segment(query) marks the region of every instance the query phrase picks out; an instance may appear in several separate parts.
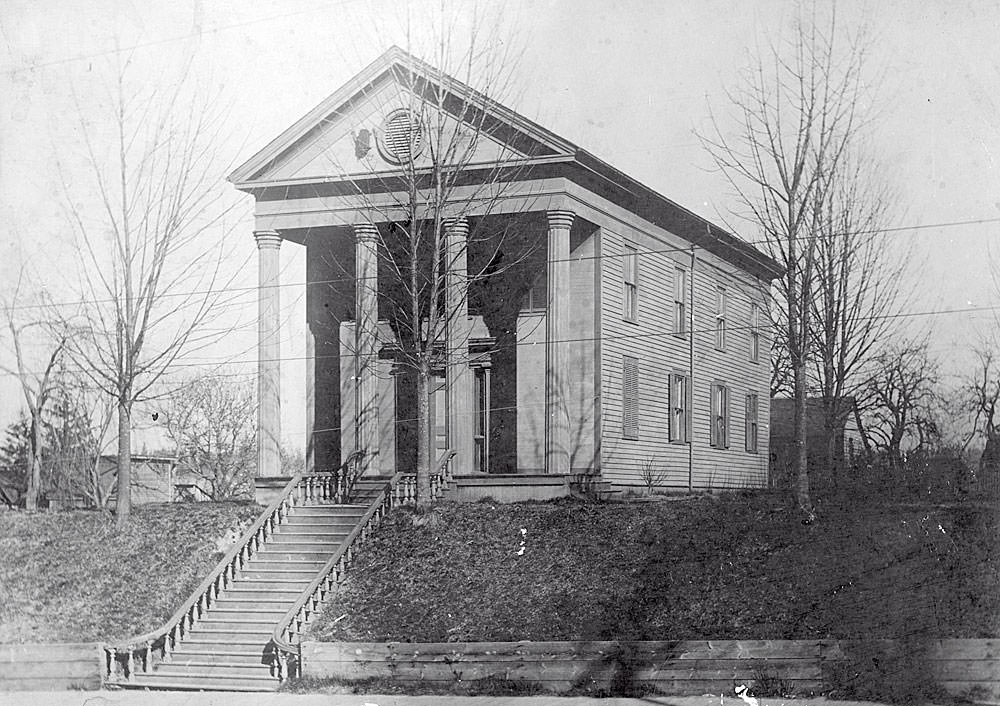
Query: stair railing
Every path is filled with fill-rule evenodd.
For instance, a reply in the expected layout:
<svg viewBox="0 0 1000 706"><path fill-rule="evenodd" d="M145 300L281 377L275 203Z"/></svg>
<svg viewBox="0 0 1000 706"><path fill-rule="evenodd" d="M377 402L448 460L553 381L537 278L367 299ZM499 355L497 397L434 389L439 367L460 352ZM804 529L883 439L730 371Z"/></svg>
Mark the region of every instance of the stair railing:
<svg viewBox="0 0 1000 706"><path fill-rule="evenodd" d="M347 569L361 543L367 539L393 505L392 487L403 474L396 474L372 501L368 509L313 580L279 622L272 633L273 653L277 677L282 681L291 676L299 676L300 662L298 639L325 599L343 579Z"/></svg>
<svg viewBox="0 0 1000 706"><path fill-rule="evenodd" d="M328 596L335 590L344 579L347 570L357 551L393 507L415 501L415 478L412 474L396 473L372 501L366 512L292 607L286 613L275 628L272 635L273 653L276 675L281 680L300 675L301 663L299 639ZM449 449L441 458L432 479L432 499L439 497L453 478L451 462L456 453Z"/></svg>
<svg viewBox="0 0 1000 706"><path fill-rule="evenodd" d="M439 499L452 482L454 477L452 466L452 460L458 452L449 449L440 457L437 467L430 477L431 495L431 501ZM400 481L393 486L393 492L395 496L394 505L401 504L411 504L416 502L416 475L412 473L401 474Z"/></svg>
<svg viewBox="0 0 1000 706"><path fill-rule="evenodd" d="M312 503L338 503L348 495L355 481L362 454L353 454L342 466L332 473L312 474L296 474L287 482L278 496L228 550L205 580L194 590L190 596L162 626L145 634L103 646L105 660L103 678L105 682L133 681L135 675L152 671L155 657L166 663L170 661L172 652L183 638L189 633L224 591L231 587L251 559L285 521L294 507Z"/></svg>

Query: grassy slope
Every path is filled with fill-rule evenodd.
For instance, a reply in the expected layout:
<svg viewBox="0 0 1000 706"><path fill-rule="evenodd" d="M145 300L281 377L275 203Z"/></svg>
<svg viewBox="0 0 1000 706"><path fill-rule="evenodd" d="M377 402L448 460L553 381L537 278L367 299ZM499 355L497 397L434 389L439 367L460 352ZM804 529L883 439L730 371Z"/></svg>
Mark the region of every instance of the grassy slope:
<svg viewBox="0 0 1000 706"><path fill-rule="evenodd" d="M312 628L316 639L424 641L586 639L761 639L831 637L900 637L911 635L974 637L1000 636L1000 522L996 509L870 508L826 509L818 524L807 526L775 500L760 496L647 503L594 505L575 502L509 505L442 505L431 516L416 518L404 511L394 511L355 560L344 590ZM525 552L518 555L524 527Z"/></svg>
<svg viewBox="0 0 1000 706"><path fill-rule="evenodd" d="M126 531L115 533L109 516L87 511L40 513L6 512L0 516L0 642L91 641L129 637L157 627L167 620L220 558L216 541L228 531L254 519L262 508L242 502L138 506Z"/></svg>

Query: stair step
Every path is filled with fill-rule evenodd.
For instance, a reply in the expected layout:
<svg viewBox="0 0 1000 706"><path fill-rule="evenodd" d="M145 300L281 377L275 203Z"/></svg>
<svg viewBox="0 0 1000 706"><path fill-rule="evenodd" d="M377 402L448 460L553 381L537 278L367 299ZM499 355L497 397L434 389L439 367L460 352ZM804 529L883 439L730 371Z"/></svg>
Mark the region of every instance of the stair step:
<svg viewBox="0 0 1000 706"><path fill-rule="evenodd" d="M333 537L346 537L358 522L345 522L338 525L331 524L327 525L298 525L291 527L283 527L272 535L269 541L287 541L290 537L293 542L300 537L313 537L322 542L326 541Z"/></svg>
<svg viewBox="0 0 1000 706"><path fill-rule="evenodd" d="M320 505L306 505L295 507L287 518L290 520L299 517L345 517L354 516L361 517L367 510L369 506L361 504L342 504L338 505L318 506Z"/></svg>
<svg viewBox="0 0 1000 706"><path fill-rule="evenodd" d="M284 541L276 541L270 542L264 545L255 556L260 556L260 552L268 553L279 552L317 552L328 553L340 545L343 540L313 541L297 541L292 537L286 537Z"/></svg>
<svg viewBox="0 0 1000 706"><path fill-rule="evenodd" d="M286 586L279 588L249 588L227 589L225 593L221 596L221 599L246 602L258 601L271 603L278 602L294 602L299 597L301 590L295 590Z"/></svg>
<svg viewBox="0 0 1000 706"><path fill-rule="evenodd" d="M305 569L301 570L293 569L281 569L261 570L251 568L242 570L241 579L251 582L256 582L269 583L277 579L303 579L310 582L317 574L317 570L313 569Z"/></svg>
<svg viewBox="0 0 1000 706"><path fill-rule="evenodd" d="M209 637L199 637L194 634L189 637L185 637L177 647L175 651L187 651L203 653L207 652L214 653L242 654L251 655L257 658L262 658L268 648L269 640L260 640L255 637L251 638L243 637L226 640L220 640Z"/></svg>
<svg viewBox="0 0 1000 706"><path fill-rule="evenodd" d="M272 620L268 615L260 616L248 614L241 618L224 615L217 617L210 613L199 621L192 632L199 630L206 631L228 630L235 631L245 631L255 634L271 634L281 615Z"/></svg>
<svg viewBox="0 0 1000 706"><path fill-rule="evenodd" d="M197 674L189 674L181 678L176 675L165 675L158 677L155 672L150 674L136 675L134 681L116 684L128 689L137 688L141 689L148 688L168 690L211 691L236 691L247 692L276 691L281 683L275 678L270 676L262 677L232 677L228 678L211 675Z"/></svg>
<svg viewBox="0 0 1000 706"><path fill-rule="evenodd" d="M270 609L263 609L259 607L248 609L238 608L225 605L213 604L207 614L206 619L221 619L230 620L237 616L243 616L247 618L252 622L262 622L273 618L275 623L286 613L291 604L286 605L282 604L285 607L277 607Z"/></svg>
<svg viewBox="0 0 1000 706"><path fill-rule="evenodd" d="M269 664L269 656L265 652L265 648L259 647L256 652L242 652L229 649L224 645L213 645L209 648L200 645L197 649L189 649L183 644L173 652L169 663L178 663L187 664L191 662L208 663L221 663L251 665L258 665ZM161 662L162 665L169 662Z"/></svg>
<svg viewBox="0 0 1000 706"><path fill-rule="evenodd" d="M323 567L329 557L304 560L284 560L272 556L260 559L256 554L244 571L307 570L317 570Z"/></svg>
<svg viewBox="0 0 1000 706"><path fill-rule="evenodd" d="M203 642L220 641L228 642L232 640L256 640L262 645L266 644L272 637L274 625L254 629L242 628L228 628L204 627L202 623L198 623L189 634L192 639L198 639Z"/></svg>
<svg viewBox="0 0 1000 706"><path fill-rule="evenodd" d="M218 676L227 678L236 677L263 677L272 678L272 667L268 664L250 664L234 662L219 662L203 661L199 659L179 659L175 656L174 660L169 663L161 663L156 666L154 673L158 674L185 677L194 673L209 676Z"/></svg>
<svg viewBox="0 0 1000 706"><path fill-rule="evenodd" d="M289 550L278 548L265 547L254 556L263 562L305 561L319 562L321 566L330 558L336 549L336 547L327 547L322 550L318 550L314 549L297 551L293 549Z"/></svg>

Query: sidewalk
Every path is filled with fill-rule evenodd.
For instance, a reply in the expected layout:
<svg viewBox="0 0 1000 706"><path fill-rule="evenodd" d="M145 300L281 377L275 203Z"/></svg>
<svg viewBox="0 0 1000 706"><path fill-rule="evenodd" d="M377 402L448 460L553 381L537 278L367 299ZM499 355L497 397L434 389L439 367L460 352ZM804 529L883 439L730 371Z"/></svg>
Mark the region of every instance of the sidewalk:
<svg viewBox="0 0 1000 706"><path fill-rule="evenodd" d="M582 697L537 696L523 697L409 696L249 693L197 692L94 691L76 691L72 692L0 692L0 706L305 706L593 706L598 704L612 706L749 706L739 699L714 695L696 696L597 699ZM758 706L781 706L787 703L796 706L867 706L860 702L829 701L821 698L794 699L761 699Z"/></svg>

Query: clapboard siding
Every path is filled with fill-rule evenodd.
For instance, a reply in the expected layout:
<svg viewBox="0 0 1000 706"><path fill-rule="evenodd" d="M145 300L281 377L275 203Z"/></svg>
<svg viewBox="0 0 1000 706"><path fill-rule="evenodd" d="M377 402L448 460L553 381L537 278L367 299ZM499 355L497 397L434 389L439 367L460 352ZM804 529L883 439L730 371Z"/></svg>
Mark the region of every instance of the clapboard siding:
<svg viewBox="0 0 1000 706"><path fill-rule="evenodd" d="M680 239L610 220L602 226L600 278L602 455L602 477L619 485L642 485L642 465L650 461L667 470L665 487L679 489L688 487L689 467L694 488L760 487L766 485L768 460L769 378L769 340L766 326L761 326L759 363L750 362L750 303L758 303L766 320L763 284L723 260L699 250L694 268L694 341L693 374L689 339L673 334L674 286L676 268L683 268L691 278L691 255L688 244ZM693 447L669 442L669 376L673 371L692 375ZM639 434L636 440L623 439L622 372L625 355L639 359ZM710 388L714 381L726 382L730 390L729 449L714 449L710 445ZM636 324L623 319L623 251L626 244L639 250L639 310ZM745 396L749 391L758 394L758 452L745 452ZM721 285L727 288L727 344L724 351L715 350L715 328L716 288Z"/></svg>
<svg viewBox="0 0 1000 706"><path fill-rule="evenodd" d="M0 691L43 691L78 689L98 689L101 685L102 663L103 653L98 644L92 643L76 644L32 644L0 645Z"/></svg>
<svg viewBox="0 0 1000 706"><path fill-rule="evenodd" d="M607 688L627 675L633 685L649 685L664 693L699 694L709 691L731 693L735 684L751 685L762 672L790 683L796 694L829 689L826 678L834 664L847 660L860 644L867 654L898 649L891 640L861 643L826 640L746 640L740 641L574 642L420 643L327 643L307 642L302 645L303 677L358 680L376 677L393 679L402 683L427 682L444 685L490 678L529 682L555 692L581 686ZM994 699L1000 695L1000 658L995 640L943 640L927 645L926 662L930 672L949 693L961 696L974 693Z"/></svg>

